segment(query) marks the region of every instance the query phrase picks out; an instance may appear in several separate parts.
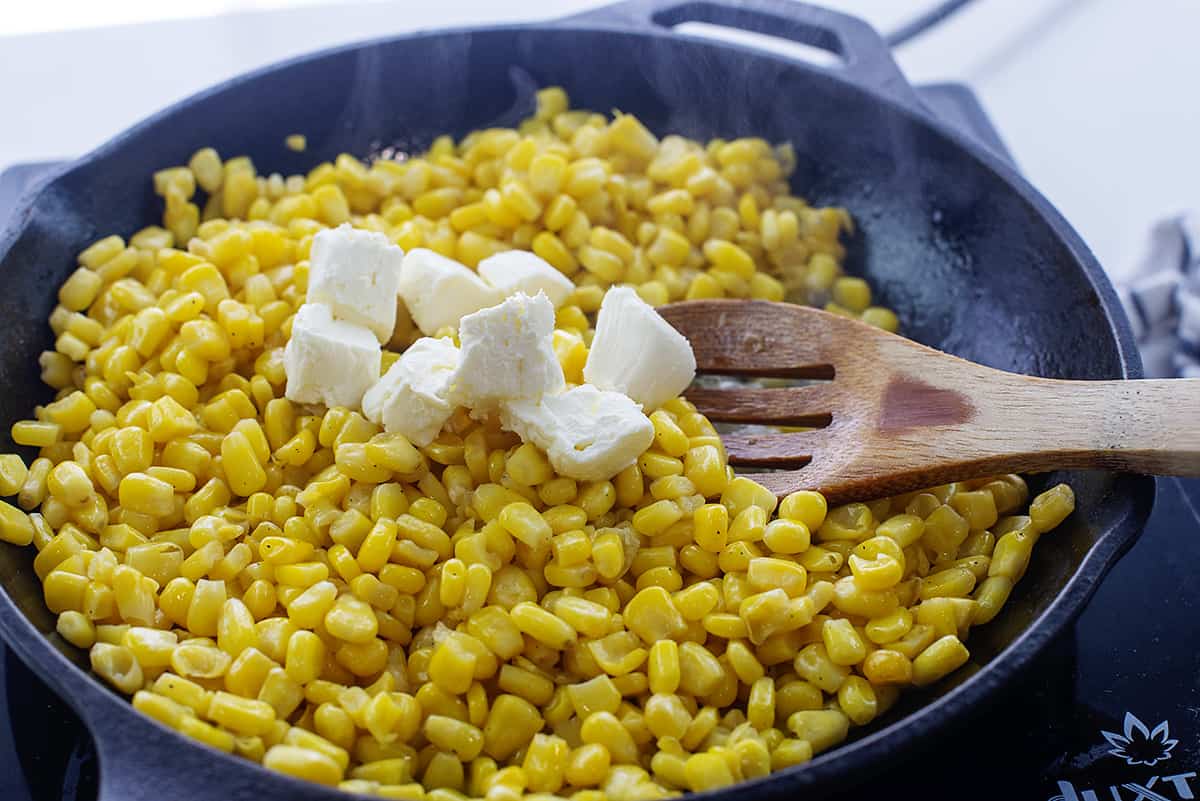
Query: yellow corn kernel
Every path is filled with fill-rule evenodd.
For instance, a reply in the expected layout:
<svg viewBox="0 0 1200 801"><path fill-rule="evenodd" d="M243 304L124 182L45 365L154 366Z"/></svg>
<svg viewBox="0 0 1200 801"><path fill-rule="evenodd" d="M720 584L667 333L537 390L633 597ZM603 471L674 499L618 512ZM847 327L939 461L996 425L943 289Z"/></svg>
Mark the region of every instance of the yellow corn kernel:
<svg viewBox="0 0 1200 801"><path fill-rule="evenodd" d="M20 421L13 424L10 432L13 442L18 445L42 448L50 446L58 442L62 432L61 427L54 423L34 421Z"/></svg>
<svg viewBox="0 0 1200 801"><path fill-rule="evenodd" d="M919 593L919 597L923 600L934 598L962 598L969 594L976 584L976 577L971 571L964 567L952 567L926 577L922 580Z"/></svg>
<svg viewBox="0 0 1200 801"><path fill-rule="evenodd" d="M512 622L524 633L547 646L556 650L562 650L577 639L575 629L570 624L534 603L523 602L515 605L510 611Z"/></svg>
<svg viewBox="0 0 1200 801"><path fill-rule="evenodd" d="M805 591L807 584L807 573L802 566L784 559L768 557L757 557L750 560L747 572L747 578L753 590L762 591L774 588L782 589L791 598L799 597Z"/></svg>
<svg viewBox="0 0 1200 801"><path fill-rule="evenodd" d="M423 731L428 740L443 751L452 752L462 761L470 761L479 755L483 746L483 734L478 728L468 723L440 715L430 715L425 719Z"/></svg>
<svg viewBox="0 0 1200 801"><path fill-rule="evenodd" d="M614 681L608 675L601 675L588 680L567 686L567 694L580 720L585 720L595 712L604 712L614 714L618 711L621 701L621 693Z"/></svg>
<svg viewBox="0 0 1200 801"><path fill-rule="evenodd" d="M655 737L670 737L678 739L685 735L692 721L691 715L679 697L673 694L654 694L645 702L644 709L645 725Z"/></svg>
<svg viewBox="0 0 1200 801"><path fill-rule="evenodd" d="M333 607L337 594L337 587L332 582L321 580L308 587L287 605L288 617L295 625L301 628L312 629L322 622L326 614Z"/></svg>
<svg viewBox="0 0 1200 801"><path fill-rule="evenodd" d="M275 667L268 671L257 696L257 700L267 702L275 711L277 716L281 719L289 717L304 699L302 688L288 677L283 668Z"/></svg>
<svg viewBox="0 0 1200 801"><path fill-rule="evenodd" d="M143 687L143 671L132 651L122 646L99 642L90 648L90 661L93 670L117 689L127 694L132 694Z"/></svg>
<svg viewBox="0 0 1200 801"><path fill-rule="evenodd" d="M147 668L158 667L166 667L171 664L171 656L178 643L178 636L173 632L135 626L125 631L121 643L132 652L142 666Z"/></svg>
<svg viewBox="0 0 1200 801"><path fill-rule="evenodd" d="M822 751L844 740L848 732L849 718L842 712L834 708L824 710L803 710L793 713L787 720L787 726L797 737L810 743L814 752Z"/></svg>
<svg viewBox="0 0 1200 801"><path fill-rule="evenodd" d="M256 647L250 647L243 650L232 662L225 673L224 680L226 689L236 695L248 698L256 698L270 670L277 667L276 663Z"/></svg>
<svg viewBox="0 0 1200 801"><path fill-rule="evenodd" d="M898 318L895 313L886 308L873 306L862 311L861 318L864 322L890 332L894 333L898 332L900 326Z"/></svg>
<svg viewBox="0 0 1200 801"><path fill-rule="evenodd" d="M514 502L505 506L498 515L499 522L511 535L532 549L537 550L547 545L553 533L552 529L542 516L526 502Z"/></svg>
<svg viewBox="0 0 1200 801"><path fill-rule="evenodd" d="M545 455L529 442L517 448L507 459L506 466L508 473L517 483L527 486L534 486L545 482L554 477L554 471Z"/></svg>
<svg viewBox="0 0 1200 801"><path fill-rule="evenodd" d="M685 776L688 789L694 792L701 792L717 789L734 784L735 779L728 762L720 755L709 753L697 753L688 757L685 766Z"/></svg>
<svg viewBox="0 0 1200 801"><path fill-rule="evenodd" d="M300 630L288 637L285 661L285 670L289 679L300 685L306 685L319 677L325 664L326 650L324 642L315 634L310 631Z"/></svg>
<svg viewBox="0 0 1200 801"><path fill-rule="evenodd" d="M940 558L951 558L969 534L969 524L951 505L941 505L926 517L922 543L938 554Z"/></svg>
<svg viewBox="0 0 1200 801"><path fill-rule="evenodd" d="M1013 588L1013 580L1010 576L998 575L987 577L977 586L973 597L976 602L975 610L972 616L972 624L980 625L991 621L999 611L1008 598Z"/></svg>
<svg viewBox="0 0 1200 801"><path fill-rule="evenodd" d="M55 569L43 581L43 596L48 609L55 614L71 610L79 611L83 609L85 593L89 584L89 579L85 576L76 574L63 569Z"/></svg>
<svg viewBox="0 0 1200 801"><path fill-rule="evenodd" d="M119 499L121 506L125 509L155 517L165 517L171 514L175 508L174 487L167 482L144 473L137 472L125 475L119 486Z"/></svg>
<svg viewBox="0 0 1200 801"><path fill-rule="evenodd" d="M923 686L933 683L963 665L969 659L969 652L957 636L951 634L941 637L926 648L912 661L912 683L917 686Z"/></svg>
<svg viewBox="0 0 1200 801"><path fill-rule="evenodd" d="M198 684L175 674L167 672L160 675L154 682L150 689L155 693L167 698L199 715L206 715L211 698L211 693Z"/></svg>
<svg viewBox="0 0 1200 801"><path fill-rule="evenodd" d="M467 692L473 680L477 662L476 654L470 650L459 639L448 639L435 649L428 668L430 680L445 692L457 695Z"/></svg>
<svg viewBox="0 0 1200 801"><path fill-rule="evenodd" d="M1069 486L1065 484L1059 484L1037 496L1030 505L1029 515L1036 530L1040 532L1046 532L1058 526L1075 509L1075 495Z"/></svg>
<svg viewBox="0 0 1200 801"><path fill-rule="evenodd" d="M535 707L527 701L511 694L500 694L493 703L491 712L484 727L484 752L496 760L505 760L519 749L524 748L544 724L543 718Z"/></svg>
<svg viewBox="0 0 1200 801"><path fill-rule="evenodd" d="M988 577L1001 576L1016 581L1023 575L1030 561L1036 536L1033 532L1018 530L1003 534L996 542L988 569Z"/></svg>
<svg viewBox="0 0 1200 801"><path fill-rule="evenodd" d="M192 717L186 716L179 721L179 732L216 749L232 753L234 749L234 736L230 733Z"/></svg>
<svg viewBox="0 0 1200 801"><path fill-rule="evenodd" d="M555 615L566 622L582 635L594 638L604 636L611 628L612 617L609 611L600 604L583 598L563 596L554 603L553 610Z"/></svg>
<svg viewBox="0 0 1200 801"><path fill-rule="evenodd" d="M306 748L281 744L273 746L267 750L263 758L263 765L270 769L309 781L330 786L335 785L342 780L344 773L342 767L330 757L322 753Z"/></svg>
<svg viewBox="0 0 1200 801"><path fill-rule="evenodd" d="M662 640L653 644L649 652L648 665L649 686L652 692L660 694L673 694L679 686L681 678L681 671L678 646L674 640Z"/></svg>
<svg viewBox="0 0 1200 801"><path fill-rule="evenodd" d="M261 701L240 697L229 693L218 691L213 696L209 706L208 717L215 723L235 733L250 736L257 736L265 734L270 730L276 718L274 709L269 705Z"/></svg>
<svg viewBox="0 0 1200 801"><path fill-rule="evenodd" d="M608 751L603 745L595 744L584 744L573 750L564 770L564 777L568 783L575 787L592 787L600 784L608 773L612 761Z"/></svg>
<svg viewBox="0 0 1200 801"><path fill-rule="evenodd" d="M61 286L58 294L59 302L66 308L72 311L83 311L91 305L98 295L103 285L103 279L94 271L86 267L79 267Z"/></svg>
<svg viewBox="0 0 1200 801"><path fill-rule="evenodd" d="M98 408L88 395L80 391L75 391L65 397L46 406L44 412L46 419L60 426L63 432L70 433L76 433L84 431L90 424L90 416Z"/></svg>
<svg viewBox="0 0 1200 801"><path fill-rule="evenodd" d="M248 496L261 490L266 485L266 474L259 460L260 458L249 437L240 431L234 431L224 437L221 444L221 453L225 472L234 493L241 496Z"/></svg>
<svg viewBox="0 0 1200 801"><path fill-rule="evenodd" d="M773 552L783 554L795 554L805 551L810 546L811 536L809 528L803 523L799 521L781 517L768 523L764 529L763 538L764 544Z"/></svg>
<svg viewBox="0 0 1200 801"><path fill-rule="evenodd" d="M865 627L865 633L868 639L875 643L880 645L892 642L907 634L913 624L913 617L911 612L906 608L901 607L886 615L868 621Z"/></svg>
<svg viewBox="0 0 1200 801"><path fill-rule="evenodd" d="M132 700L132 705L140 712L172 728L178 728L183 718L194 714L192 710L162 695L146 690L137 690Z"/></svg>
<svg viewBox="0 0 1200 801"><path fill-rule="evenodd" d="M987 529L994 525L998 517L994 495L986 490L957 492L950 500L950 504L967 522L969 530L976 531Z"/></svg>
<svg viewBox="0 0 1200 801"><path fill-rule="evenodd" d="M638 764L638 746L628 731L616 716L609 712L601 711L589 715L583 722L580 732L580 737L585 744L601 745L607 749L614 764Z"/></svg>
<svg viewBox="0 0 1200 801"><path fill-rule="evenodd" d="M864 676L874 685L897 684L903 685L911 682L913 673L912 662L903 654L886 648L874 651L863 660L861 668Z"/></svg>
<svg viewBox="0 0 1200 801"><path fill-rule="evenodd" d="M821 630L822 640L830 660L837 665L854 665L861 661L866 655L867 651L866 644L848 619L825 620Z"/></svg>
<svg viewBox="0 0 1200 801"><path fill-rule="evenodd" d="M582 266L590 273L603 281L614 282L621 280L625 272L625 266L619 257L611 252L588 245L584 245L577 252L578 259Z"/></svg>
<svg viewBox="0 0 1200 801"><path fill-rule="evenodd" d="M937 633L932 625L925 623L916 623L908 633L898 640L888 644L888 649L900 653L909 659L913 659L925 648L937 638Z"/></svg>
<svg viewBox="0 0 1200 801"><path fill-rule="evenodd" d="M905 548L917 541L924 534L925 522L919 515L907 514L893 515L878 525L875 533L877 537L886 537L895 541L901 548Z"/></svg>
<svg viewBox="0 0 1200 801"><path fill-rule="evenodd" d="M189 161L188 166L196 182L205 192L212 193L218 189L223 179L223 171L219 155L213 148L204 148L195 152Z"/></svg>
<svg viewBox="0 0 1200 801"><path fill-rule="evenodd" d="M679 647L681 675L680 689L695 696L704 696L714 691L722 681L724 674L724 669L713 654L707 649L695 642L685 642Z"/></svg>
<svg viewBox="0 0 1200 801"><path fill-rule="evenodd" d="M502 690L518 696L540 707L546 707L550 702L554 694L555 688L554 683L547 678L530 670L512 665L502 665L500 669L497 685Z"/></svg>
<svg viewBox="0 0 1200 801"><path fill-rule="evenodd" d="M855 313L862 313L871 304L871 290L866 281L860 278L844 276L834 281L832 296L835 303Z"/></svg>
<svg viewBox="0 0 1200 801"><path fill-rule="evenodd" d="M824 644L811 644L802 649L795 659L793 665L797 675L826 692L832 693L837 691L851 671L832 660Z"/></svg>
<svg viewBox="0 0 1200 801"><path fill-rule="evenodd" d="M171 485L176 492L185 493L195 490L196 480L195 475L183 469L161 466L153 466L146 469L146 474L153 478L163 481Z"/></svg>
<svg viewBox="0 0 1200 801"><path fill-rule="evenodd" d="M721 594L715 585L709 582L698 582L676 593L673 598L674 604L684 619L690 621L702 620L721 604ZM681 554L681 562L685 561Z"/></svg>
<svg viewBox="0 0 1200 801"><path fill-rule="evenodd" d="M129 426L116 429L111 439L110 451L118 470L123 474L143 472L149 469L153 462L154 452L154 443L147 432L141 428Z"/></svg>
<svg viewBox="0 0 1200 801"><path fill-rule="evenodd" d="M67 641L79 648L89 648L96 642L96 631L93 622L82 612L74 610L68 610L59 614L56 624L56 631Z"/></svg>
<svg viewBox="0 0 1200 801"><path fill-rule="evenodd" d="M35 527L33 522L25 512L3 501L0 501L0 540L24 547L34 541ZM47 548L43 548L43 554Z"/></svg>
<svg viewBox="0 0 1200 801"><path fill-rule="evenodd" d="M351 643L362 644L371 642L378 632L378 620L373 609L367 604L352 595L342 595L324 616L324 624L326 631L337 638Z"/></svg>

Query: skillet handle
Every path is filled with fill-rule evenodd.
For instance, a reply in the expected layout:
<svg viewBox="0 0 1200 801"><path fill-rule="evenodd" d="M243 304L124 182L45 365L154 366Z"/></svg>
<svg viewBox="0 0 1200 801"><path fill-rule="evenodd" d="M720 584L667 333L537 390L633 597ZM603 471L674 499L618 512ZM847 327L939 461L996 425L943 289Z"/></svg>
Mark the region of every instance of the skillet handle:
<svg viewBox="0 0 1200 801"><path fill-rule="evenodd" d="M859 18L793 0L626 0L563 18L562 23L586 23L641 28L656 26L667 28L687 22L702 22L776 37L808 45L833 53L843 59L840 65L821 68L840 75L855 84L881 93L911 108L924 110L917 95L894 60L884 38L869 25Z"/></svg>
<svg viewBox="0 0 1200 801"><path fill-rule="evenodd" d="M273 772L249 760L215 751L134 710L128 700L101 685L99 679L85 673L28 620L6 592L0 591L0 635L7 646L77 714L93 740L99 763L98 801L252 801L281 798L290 801L335 801L346 796L338 791Z"/></svg>
<svg viewBox="0 0 1200 801"><path fill-rule="evenodd" d="M97 801L179 801L261 801L268 798L281 798L290 801L330 801L336 797L336 791L269 771L251 761L219 752L175 732L134 710L127 701L89 681L69 688L70 692L61 694L81 717L92 736L99 762L99 784Z"/></svg>
<svg viewBox="0 0 1200 801"><path fill-rule="evenodd" d="M93 737L99 760L99 785L96 801L160 801L165 796L175 801L207 801L245 797L237 771L230 771L226 760L201 746L191 746L180 741L179 736L131 709L123 713L100 715L81 709L82 715ZM261 783L257 790L261 793L266 789Z"/></svg>

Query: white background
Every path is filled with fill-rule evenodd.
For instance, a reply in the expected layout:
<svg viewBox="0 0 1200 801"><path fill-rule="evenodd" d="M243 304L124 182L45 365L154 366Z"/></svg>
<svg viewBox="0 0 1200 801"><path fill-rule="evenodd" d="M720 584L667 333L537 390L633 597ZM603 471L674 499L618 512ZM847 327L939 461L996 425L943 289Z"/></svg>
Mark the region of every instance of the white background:
<svg viewBox="0 0 1200 801"><path fill-rule="evenodd" d="M1027 175L1071 220L1114 276L1133 265L1153 221L1196 204L1200 162L1194 152L1200 137L1200 109L1193 86L1200 73L1200 0L978 0L941 26L898 51L897 58L912 81L965 81L977 92ZM372 2L319 2L311 0L0 0L0 167L17 162L70 157L84 152L160 107L239 72L309 50L359 39L432 27L546 19L603 4L594 0L383 0ZM853 12L886 31L933 4L930 0L825 0L826 5Z"/></svg>

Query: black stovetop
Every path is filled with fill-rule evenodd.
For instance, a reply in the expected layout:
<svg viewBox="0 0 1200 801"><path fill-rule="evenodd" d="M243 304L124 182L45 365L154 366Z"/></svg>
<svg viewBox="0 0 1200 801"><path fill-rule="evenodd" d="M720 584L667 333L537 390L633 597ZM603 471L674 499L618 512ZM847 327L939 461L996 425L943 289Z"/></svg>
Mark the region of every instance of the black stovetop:
<svg viewBox="0 0 1200 801"><path fill-rule="evenodd" d="M1106 578L1077 624L1018 680L953 732L943 735L845 798L916 798L937 801L1190 801L1200 795L1200 586L1193 579L1200 557L1200 479L1159 479L1155 509L1144 535ZM0 644L0 801L95 801L97 762L91 740L76 717L27 669ZM920 95L934 112L1006 156L1005 148L971 93L959 85L920 87ZM0 174L0 221L7 215L21 189L52 165L21 165Z"/></svg>

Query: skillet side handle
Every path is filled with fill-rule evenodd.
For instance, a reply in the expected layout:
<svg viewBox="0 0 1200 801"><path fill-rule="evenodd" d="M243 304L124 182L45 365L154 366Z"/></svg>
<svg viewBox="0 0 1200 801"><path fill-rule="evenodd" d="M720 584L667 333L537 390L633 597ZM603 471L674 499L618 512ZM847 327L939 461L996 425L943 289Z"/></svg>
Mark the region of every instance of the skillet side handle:
<svg viewBox="0 0 1200 801"><path fill-rule="evenodd" d="M337 797L336 791L269 771L250 761L214 750L182 735L132 709L127 702L97 686L86 685L73 689L68 700L80 715L91 734L98 753L99 769L98 801L207 801L261 801L267 798L285 798L289 801L330 801Z"/></svg>
<svg viewBox="0 0 1200 801"><path fill-rule="evenodd" d="M915 91L895 62L883 37L869 25L859 18L793 0L626 0L561 19L563 24L590 23L612 26L642 28L657 26L669 28L687 22L702 22L776 37L815 47L838 55L844 62L840 65L821 68L840 75L860 86L880 92L911 108L926 112Z"/></svg>
<svg viewBox="0 0 1200 801"><path fill-rule="evenodd" d="M202 747L190 747L179 741L178 736L164 731L162 727L131 709L129 715L116 715L103 720L93 714L86 717L97 749L99 762L99 785L97 801L160 801L165 794L175 801L198 801L243 798L246 790L218 756ZM267 788L259 786L260 793Z"/></svg>

